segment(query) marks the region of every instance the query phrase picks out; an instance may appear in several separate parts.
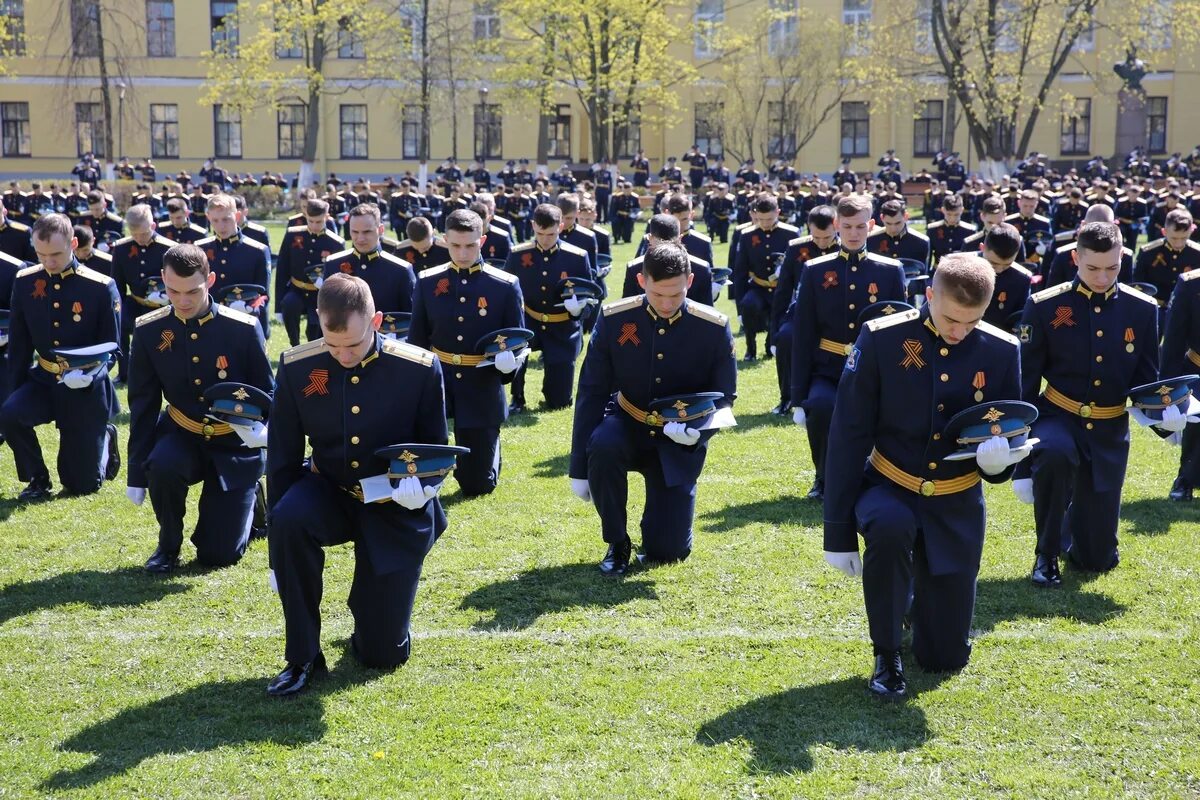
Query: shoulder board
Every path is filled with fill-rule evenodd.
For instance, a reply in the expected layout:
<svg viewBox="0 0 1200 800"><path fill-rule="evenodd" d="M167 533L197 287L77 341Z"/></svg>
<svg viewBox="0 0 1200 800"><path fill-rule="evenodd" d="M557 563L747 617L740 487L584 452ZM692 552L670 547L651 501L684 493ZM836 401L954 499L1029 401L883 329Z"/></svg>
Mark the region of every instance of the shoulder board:
<svg viewBox="0 0 1200 800"><path fill-rule="evenodd" d="M327 261L343 257L348 255L353 252L353 248L349 248L331 254L324 259Z"/></svg>
<svg viewBox="0 0 1200 800"><path fill-rule="evenodd" d="M1133 297L1137 298L1157 307L1158 303L1153 297L1127 284L1121 283L1119 285L1122 293L1128 294Z"/></svg>
<svg viewBox="0 0 1200 800"><path fill-rule="evenodd" d="M401 243L397 240L391 237L386 236L381 236L380 240L381 244L392 247L399 247Z"/></svg>
<svg viewBox="0 0 1200 800"><path fill-rule="evenodd" d="M397 249L414 246L412 240L409 239L405 239L394 244Z"/></svg>
<svg viewBox="0 0 1200 800"><path fill-rule="evenodd" d="M1060 247L1055 250L1056 255L1059 254L1067 254L1075 250L1077 246L1077 242L1072 242L1068 244Z"/></svg>
<svg viewBox="0 0 1200 800"><path fill-rule="evenodd" d="M1194 280L1200 277L1200 270L1193 269L1183 273L1181 273L1180 278L1184 281L1189 281Z"/></svg>
<svg viewBox="0 0 1200 800"><path fill-rule="evenodd" d="M938 220L937 221L930 223L925 227L927 231L931 229L945 225L945 220Z"/></svg>
<svg viewBox="0 0 1200 800"><path fill-rule="evenodd" d="M964 228L973 232L978 230L974 224L970 223L960 220L957 227Z"/></svg>
<svg viewBox="0 0 1200 800"><path fill-rule="evenodd" d="M799 232L799 228L796 227L787 223L779 222L776 227L786 232L797 233Z"/></svg>
<svg viewBox="0 0 1200 800"><path fill-rule="evenodd" d="M489 265L484 265L482 272L486 274L511 284L518 281L518 277L505 271Z"/></svg>
<svg viewBox="0 0 1200 800"><path fill-rule="evenodd" d="M205 233L205 229L197 224L189 222L187 227L199 233ZM250 227L250 224L248 224L244 227Z"/></svg>
<svg viewBox="0 0 1200 800"><path fill-rule="evenodd" d="M575 255L586 256L587 252L584 249L565 241L560 240L558 244L562 251Z"/></svg>
<svg viewBox="0 0 1200 800"><path fill-rule="evenodd" d="M118 215L112 212L107 212L106 217L109 220L123 223L123 219Z"/></svg>
<svg viewBox="0 0 1200 800"><path fill-rule="evenodd" d="M76 269L76 274L80 276L98 283L105 284L113 283L112 278L98 271L82 265Z"/></svg>
<svg viewBox="0 0 1200 800"><path fill-rule="evenodd" d="M711 237L693 228L689 230L687 234L702 241L711 242Z"/></svg>
<svg viewBox="0 0 1200 800"><path fill-rule="evenodd" d="M1161 238L1156 240L1148 242L1141 247L1141 252L1144 252L1155 249L1162 246L1165 242L1165 238Z"/></svg>
<svg viewBox="0 0 1200 800"><path fill-rule="evenodd" d="M964 244L972 244L982 240L986 235L986 231L977 231L976 233L972 234L964 239ZM927 237L924 237L927 241Z"/></svg>
<svg viewBox="0 0 1200 800"><path fill-rule="evenodd" d="M594 233L600 234L606 236L611 236L611 233L606 227L597 225L592 229ZM710 238L704 235L697 232L701 236L702 236L706 239Z"/></svg>
<svg viewBox="0 0 1200 800"><path fill-rule="evenodd" d="M281 357L282 364L289 364L299 360L325 352L326 348L323 338L315 340L284 351Z"/></svg>
<svg viewBox="0 0 1200 800"><path fill-rule="evenodd" d="M119 239L112 243L112 247L128 244L134 240L131 236L127 236Z"/></svg>
<svg viewBox="0 0 1200 800"><path fill-rule="evenodd" d="M886 230L882 227L877 227L868 234L868 239L880 236L886 234Z"/></svg>
<svg viewBox="0 0 1200 800"><path fill-rule="evenodd" d="M137 317L135 321L135 327L141 327L147 324L167 317L173 310L172 306L167 305Z"/></svg>
<svg viewBox="0 0 1200 800"><path fill-rule="evenodd" d="M1039 220L1048 224L1050 223L1050 218L1041 215L1033 214L1033 219Z"/></svg>
<svg viewBox="0 0 1200 800"><path fill-rule="evenodd" d="M327 228L322 231L322 237L331 239L335 241L339 244L344 244L344 241L339 235L335 234Z"/></svg>
<svg viewBox="0 0 1200 800"><path fill-rule="evenodd" d="M586 236L594 238L596 233L592 230L576 224L574 230L583 232Z"/></svg>
<svg viewBox="0 0 1200 800"><path fill-rule="evenodd" d="M20 222L13 220L9 220L8 225L15 230L22 232L31 231L30 227Z"/></svg>
<svg viewBox="0 0 1200 800"><path fill-rule="evenodd" d="M875 253L866 253L866 259L892 266L902 267L902 263L897 259L885 256Z"/></svg>
<svg viewBox="0 0 1200 800"><path fill-rule="evenodd" d="M605 305L602 310L605 317L638 308L642 306L644 295L638 294Z"/></svg>
<svg viewBox="0 0 1200 800"><path fill-rule="evenodd" d="M1034 293L1031 297L1034 303L1039 303L1071 291L1073 287L1073 283L1068 281L1038 292Z"/></svg>
<svg viewBox="0 0 1200 800"><path fill-rule="evenodd" d="M626 269L630 269L636 266L640 269L644 261L644 256L639 256L629 261L626 265Z"/></svg>
<svg viewBox="0 0 1200 800"><path fill-rule="evenodd" d="M1020 216L1019 212L1015 212L1004 217L1004 222L1008 222L1011 220L1019 218Z"/></svg>
<svg viewBox="0 0 1200 800"><path fill-rule="evenodd" d="M689 301L685 305L688 313L701 319L724 327L728 322L728 317L711 306L695 302Z"/></svg>
<svg viewBox="0 0 1200 800"><path fill-rule="evenodd" d="M1200 250L1200 244L1197 244L1194 240L1188 239L1185 244L1186 249L1196 250ZM1125 248L1122 249L1125 250Z"/></svg>
<svg viewBox="0 0 1200 800"><path fill-rule="evenodd" d="M495 233L506 236L508 235L508 231L494 224L490 224L488 227L487 233Z"/></svg>
<svg viewBox="0 0 1200 800"><path fill-rule="evenodd" d="M1019 342L1018 338L1007 331L982 320L977 326L978 329L993 337L1001 340L1013 346L1019 346Z"/></svg>
<svg viewBox="0 0 1200 800"><path fill-rule="evenodd" d="M444 248L448 250L448 246L444 240L440 238L435 238L432 243L432 246L436 247L440 247Z"/></svg>
<svg viewBox="0 0 1200 800"><path fill-rule="evenodd" d="M901 313L877 318L866 323L867 328L871 331L874 332L916 320L920 317L920 311L916 309L912 309Z"/></svg>
<svg viewBox="0 0 1200 800"><path fill-rule="evenodd" d="M194 244L198 247L203 247L216 241L216 235L211 235L196 241Z"/></svg>
<svg viewBox="0 0 1200 800"><path fill-rule="evenodd" d="M152 243L155 244L160 244L165 246L169 249L177 244L175 242L161 235L156 233Z"/></svg>
<svg viewBox="0 0 1200 800"><path fill-rule="evenodd" d="M39 263L19 270L15 276L19 278L28 276L44 270L44 269Z"/></svg>
<svg viewBox="0 0 1200 800"><path fill-rule="evenodd" d="M94 250L92 256L98 258L103 261L112 262L112 256L108 253L98 250Z"/></svg>
<svg viewBox="0 0 1200 800"><path fill-rule="evenodd" d="M703 259L697 257L690 254L688 254L689 262L693 264L693 274L695 271L694 266L697 265L701 266L705 268L709 268L709 263Z"/></svg>
<svg viewBox="0 0 1200 800"><path fill-rule="evenodd" d="M379 250L379 258L392 264L400 266L412 267L412 264L406 260L385 250Z"/></svg>
<svg viewBox="0 0 1200 800"><path fill-rule="evenodd" d="M217 315L227 317L246 324L257 325L258 320L255 316L217 304L213 307Z"/></svg>
<svg viewBox="0 0 1200 800"><path fill-rule="evenodd" d="M788 245L789 247L803 244L808 243L812 241L812 235L804 235L806 236L797 237L789 240Z"/></svg>
<svg viewBox="0 0 1200 800"><path fill-rule="evenodd" d="M304 233L307 229L307 225L297 225L295 226L291 226L287 228L287 233Z"/></svg>
<svg viewBox="0 0 1200 800"><path fill-rule="evenodd" d="M824 264L835 260L840 257L840 251L836 251L809 260L805 263L807 267Z"/></svg>
<svg viewBox="0 0 1200 800"><path fill-rule="evenodd" d="M1129 248L1123 246L1121 249L1123 258L1127 256L1132 258L1133 251ZM1188 244L1191 244L1190 239Z"/></svg>
<svg viewBox="0 0 1200 800"><path fill-rule="evenodd" d="M757 223L751 222L747 222L741 224L737 226L736 230L743 232L750 230L757 226Z"/></svg>
<svg viewBox="0 0 1200 800"><path fill-rule="evenodd" d="M1010 265L1009 269L1016 269L1016 271L1028 277L1032 277L1033 273L1027 268L1019 263L1015 262Z"/></svg>
<svg viewBox="0 0 1200 800"><path fill-rule="evenodd" d="M256 223L252 221L247 221L242 228L247 229L251 229L261 231L266 231L265 227Z"/></svg>
<svg viewBox="0 0 1200 800"><path fill-rule="evenodd" d="M250 237L242 236L242 243L260 250L269 250L266 244Z"/></svg>
<svg viewBox="0 0 1200 800"><path fill-rule="evenodd" d="M421 271L418 276L421 279L432 277L442 273L449 269L449 264L445 264L427 269Z"/></svg>
<svg viewBox="0 0 1200 800"><path fill-rule="evenodd" d="M523 251L528 250L534 247L535 242L531 240L516 245L511 248L509 252L519 252Z"/></svg>
<svg viewBox="0 0 1200 800"><path fill-rule="evenodd" d="M435 361L435 357L433 353L413 345L391 339L384 339L381 344L381 351L385 354L402 358L426 367L432 366Z"/></svg>
<svg viewBox="0 0 1200 800"><path fill-rule="evenodd" d="M928 238L925 234L915 230L909 227L906 232L916 238L927 242Z"/></svg>

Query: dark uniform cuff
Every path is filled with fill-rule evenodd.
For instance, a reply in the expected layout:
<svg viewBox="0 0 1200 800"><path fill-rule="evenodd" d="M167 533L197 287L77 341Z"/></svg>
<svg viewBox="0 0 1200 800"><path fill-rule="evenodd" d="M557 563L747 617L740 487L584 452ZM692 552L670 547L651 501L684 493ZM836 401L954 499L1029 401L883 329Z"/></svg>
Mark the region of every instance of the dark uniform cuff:
<svg viewBox="0 0 1200 800"><path fill-rule="evenodd" d="M824 550L828 552L858 552L857 529L856 524L851 522L837 522L825 520L824 525Z"/></svg>

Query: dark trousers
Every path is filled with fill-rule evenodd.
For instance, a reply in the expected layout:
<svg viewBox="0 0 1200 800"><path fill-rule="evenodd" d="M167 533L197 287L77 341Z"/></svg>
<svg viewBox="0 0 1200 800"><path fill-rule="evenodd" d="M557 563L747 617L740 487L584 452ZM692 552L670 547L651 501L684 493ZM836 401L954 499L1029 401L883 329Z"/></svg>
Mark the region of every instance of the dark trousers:
<svg viewBox="0 0 1200 800"><path fill-rule="evenodd" d="M597 223L608 223L608 214L611 196L611 189L604 187L596 187L596 201Z"/></svg>
<svg viewBox="0 0 1200 800"><path fill-rule="evenodd" d="M168 430L159 434L146 465L148 492L159 526L159 547L168 552L178 553L181 547L189 486L202 482L198 520L191 539L196 548L198 562L210 566L227 566L239 561L249 543L257 482L244 487L225 490L208 449L196 435L180 431Z"/></svg>
<svg viewBox="0 0 1200 800"><path fill-rule="evenodd" d="M784 322L777 330L772 342L776 348L776 371L781 403L789 399L791 392L791 369L793 337L792 332L792 326L790 322Z"/></svg>
<svg viewBox="0 0 1200 800"><path fill-rule="evenodd" d="M289 340L290 346L294 347L300 344L300 330L301 322L305 321L305 329L306 341L312 341L321 337L320 328L315 309L315 293L309 293L301 291L288 291L280 303L280 311L284 320L284 324ZM307 294L312 294L312 300L308 298Z"/></svg>
<svg viewBox="0 0 1200 800"><path fill-rule="evenodd" d="M823 483L831 422L837 393L837 386L834 382L822 377L814 377L811 381L808 395L802 404L806 418L805 425L815 472L815 480Z"/></svg>
<svg viewBox="0 0 1200 800"><path fill-rule="evenodd" d="M757 356L757 334L766 333L764 345L768 349L771 343L769 333L770 307L770 299L765 290L748 289L742 296L739 306L739 310L742 317L742 326L746 339L746 356Z"/></svg>
<svg viewBox="0 0 1200 800"><path fill-rule="evenodd" d="M857 502L855 511L864 541L863 564L863 591L871 639L876 652L896 651L901 648L903 619L912 592L911 620L913 653L920 665L929 671L947 671L961 668L968 662L971 650L969 635L975 600L977 570L939 575L930 574L925 554L925 546L917 515L912 505L919 496L903 497L906 490L888 485L874 485L866 489Z"/></svg>
<svg viewBox="0 0 1200 800"><path fill-rule="evenodd" d="M542 390L546 407L550 409L566 408L572 404L572 392L575 368L575 362L547 363L543 357L543 377ZM525 404L525 380L529 362L528 358L516 372L512 384L513 403Z"/></svg>
<svg viewBox="0 0 1200 800"><path fill-rule="evenodd" d="M323 589L324 548L352 541L355 545L355 569L348 604L354 620L352 648L357 658L368 667L390 668L405 663L410 652L409 625L422 564L429 547L415 546L399 568L380 574L373 570L360 537L367 535L424 538L412 534L318 476L305 475L274 506L269 540L271 565L275 573L285 620L285 658L290 664L311 661L320 650L320 605Z"/></svg>
<svg viewBox="0 0 1200 800"><path fill-rule="evenodd" d="M8 397L0 408L0 429L12 450L18 476L22 483L49 476L35 429L39 425L54 422L61 436L57 462L60 480L65 490L73 494L89 494L97 491L102 483L106 458L106 427L111 409L115 407L115 394L110 380L105 375L83 389L71 389L61 384L49 385L29 379Z"/></svg>
<svg viewBox="0 0 1200 800"><path fill-rule="evenodd" d="M456 445L470 448L471 452L459 456L454 474L464 495L471 496L490 494L497 486L502 464L500 440L500 429L496 427L459 427L456 422L454 432Z"/></svg>
<svg viewBox="0 0 1200 800"><path fill-rule="evenodd" d="M708 232L710 237L718 239L721 244L727 243L730 223L728 219L714 219L708 223Z"/></svg>
<svg viewBox="0 0 1200 800"><path fill-rule="evenodd" d="M634 224L632 217L619 214L612 219L612 230L614 243L630 243L632 239Z"/></svg>
<svg viewBox="0 0 1200 800"><path fill-rule="evenodd" d="M1115 566L1117 555L1117 531L1120 509L1121 487L1099 492L1094 486L1091 458L1073 448L1056 446L1035 451L1032 455L1032 476L1034 496L1034 512L1037 535L1037 553L1055 557L1065 549L1073 563L1091 571L1105 571Z"/></svg>
<svg viewBox="0 0 1200 800"><path fill-rule="evenodd" d="M1190 485L1194 487L1200 486L1200 430L1198 426L1189 424L1184 430L1181 444L1179 476Z"/></svg>
<svg viewBox="0 0 1200 800"><path fill-rule="evenodd" d="M600 517L604 542L612 544L622 541L627 537L628 472L639 472L645 479L646 499L641 523L642 543L645 556L656 561L684 560L691 552L696 483L668 487L665 481L655 440L664 435L659 430L653 438L644 426L614 415L606 417L594 431L588 443L588 481L593 500Z"/></svg>

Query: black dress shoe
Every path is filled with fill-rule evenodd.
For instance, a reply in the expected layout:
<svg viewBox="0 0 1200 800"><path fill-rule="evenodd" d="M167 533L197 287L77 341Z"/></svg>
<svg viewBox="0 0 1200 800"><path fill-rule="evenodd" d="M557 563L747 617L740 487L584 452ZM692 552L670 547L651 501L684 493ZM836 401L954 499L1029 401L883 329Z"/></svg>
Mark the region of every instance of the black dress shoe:
<svg viewBox="0 0 1200 800"><path fill-rule="evenodd" d="M907 691L907 685L903 672L900 651L877 653L875 660L875 668L874 673L868 683L868 690L874 695L883 699L896 700L906 697Z"/></svg>
<svg viewBox="0 0 1200 800"><path fill-rule="evenodd" d="M786 416L791 411L792 405L790 401L781 401L779 405L771 409L771 414L778 416Z"/></svg>
<svg viewBox="0 0 1200 800"><path fill-rule="evenodd" d="M316 675L326 674L328 671L325 659L322 653L318 652L315 658L310 662L295 664L290 664L269 683L267 689L268 694L275 697L283 697L295 695L307 688L309 684Z"/></svg>
<svg viewBox="0 0 1200 800"><path fill-rule="evenodd" d="M763 361L770 360L774 357L769 348L764 352Z"/></svg>
<svg viewBox="0 0 1200 800"><path fill-rule="evenodd" d="M754 362L758 359L755 354L748 354L743 357L742 362Z"/></svg>
<svg viewBox="0 0 1200 800"><path fill-rule="evenodd" d="M1191 502L1193 499L1193 487L1180 475L1175 481L1168 495L1169 500L1179 502Z"/></svg>
<svg viewBox="0 0 1200 800"><path fill-rule="evenodd" d="M178 552L169 552L159 546L145 564L144 567L146 571L157 574L168 574L180 566L180 560Z"/></svg>
<svg viewBox="0 0 1200 800"><path fill-rule="evenodd" d="M600 570L603 575L611 577L620 577L626 575L631 555L631 541L627 536L623 541L610 545L606 554L600 565Z"/></svg>
<svg viewBox="0 0 1200 800"><path fill-rule="evenodd" d="M509 408L510 415L520 414L525 412L526 408L524 400L514 400Z"/></svg>
<svg viewBox="0 0 1200 800"><path fill-rule="evenodd" d="M112 480L117 477L121 466L120 450L117 435L117 427L110 423L106 425L107 438L107 454L108 454L104 476L105 480Z"/></svg>
<svg viewBox="0 0 1200 800"><path fill-rule="evenodd" d="M1038 554L1031 575L1031 580L1034 585L1043 588L1056 587L1061 585L1061 576L1057 556L1050 556L1043 554Z"/></svg>
<svg viewBox="0 0 1200 800"><path fill-rule="evenodd" d="M32 480L19 495L18 500L21 502L35 502L47 499L52 496L52 487L48 476L43 476Z"/></svg>
<svg viewBox="0 0 1200 800"><path fill-rule="evenodd" d="M807 499L818 500L823 500L823 480L817 479L806 496Z"/></svg>

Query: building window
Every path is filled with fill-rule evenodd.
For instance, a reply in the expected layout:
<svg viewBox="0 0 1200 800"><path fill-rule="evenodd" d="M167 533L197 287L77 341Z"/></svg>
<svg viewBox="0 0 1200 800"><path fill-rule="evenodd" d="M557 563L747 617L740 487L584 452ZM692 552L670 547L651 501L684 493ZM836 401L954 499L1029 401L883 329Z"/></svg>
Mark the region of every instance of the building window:
<svg viewBox="0 0 1200 800"><path fill-rule="evenodd" d="M798 17L797 0L769 0L768 6L770 14L768 29L768 51L771 56L776 57L795 56L798 52Z"/></svg>
<svg viewBox="0 0 1200 800"><path fill-rule="evenodd" d="M847 40L847 54L856 55L865 52L867 42L870 35L870 25L872 17L872 0L843 0L843 23L846 29Z"/></svg>
<svg viewBox="0 0 1200 800"><path fill-rule="evenodd" d="M368 157L368 140L367 105L340 105L340 127L341 159L364 159Z"/></svg>
<svg viewBox="0 0 1200 800"><path fill-rule="evenodd" d="M104 157L104 129L101 103L96 102L76 103L76 117L77 149L79 157L89 152L98 157Z"/></svg>
<svg viewBox="0 0 1200 800"><path fill-rule="evenodd" d="M614 126L615 158L632 158L641 148L641 132L640 109L636 108L631 111L629 120Z"/></svg>
<svg viewBox="0 0 1200 800"><path fill-rule="evenodd" d="M795 104L776 101L770 101L768 105L768 129L767 156L771 158L791 160L796 156L796 141L794 127L792 123L795 118Z"/></svg>
<svg viewBox="0 0 1200 800"><path fill-rule="evenodd" d="M178 108L177 104L150 104L151 156L157 158L179 158L179 139Z"/></svg>
<svg viewBox="0 0 1200 800"><path fill-rule="evenodd" d="M363 39L357 33L343 26L338 29L337 37L338 49L338 57L342 59L365 59L365 45Z"/></svg>
<svg viewBox="0 0 1200 800"><path fill-rule="evenodd" d="M210 22L212 49L216 51L222 51L232 54L236 53L239 41L237 11L237 0L211 0L210 11Z"/></svg>
<svg viewBox="0 0 1200 800"><path fill-rule="evenodd" d="M474 152L477 158L500 158L502 151L502 122L500 104L476 104L474 114Z"/></svg>
<svg viewBox="0 0 1200 800"><path fill-rule="evenodd" d="M243 154L242 150L241 123L240 110L221 104L216 104L214 108L214 137L215 147L214 154L219 158L241 158Z"/></svg>
<svg viewBox="0 0 1200 800"><path fill-rule="evenodd" d="M1024 18L1019 3L1015 0L1000 0L996 6L996 49L1002 52L1015 52L1018 48L1025 32L1021 29L1032 21Z"/></svg>
<svg viewBox="0 0 1200 800"><path fill-rule="evenodd" d="M1173 0L1151 0L1141 9L1141 28L1144 32L1142 49L1149 50L1170 50L1173 44Z"/></svg>
<svg viewBox="0 0 1200 800"><path fill-rule="evenodd" d="M0 0L0 17L4 17L3 38L0 38L0 52L9 56L20 56L25 55L25 41L24 0Z"/></svg>
<svg viewBox="0 0 1200 800"><path fill-rule="evenodd" d="M1090 122L1091 100L1087 98L1078 98L1073 101L1064 100L1063 104L1060 134L1060 150L1062 155L1085 155L1090 153Z"/></svg>
<svg viewBox="0 0 1200 800"><path fill-rule="evenodd" d="M554 114L549 115L546 119L548 147L547 157L564 158L570 158L571 154L570 144L571 140L571 119L569 105L558 105Z"/></svg>
<svg viewBox="0 0 1200 800"><path fill-rule="evenodd" d="M422 114L420 106L406 106L403 111L402 128L402 157L408 159L420 158L421 146L424 139L422 132Z"/></svg>
<svg viewBox="0 0 1200 800"><path fill-rule="evenodd" d="M175 47L175 7L174 0L147 0L146 4L147 56L152 57L172 57L176 56Z"/></svg>
<svg viewBox="0 0 1200 800"><path fill-rule="evenodd" d="M281 30L276 19L275 24L276 33L275 46L275 56L279 59L299 59L303 57L305 42L303 32L298 29L287 31Z"/></svg>
<svg viewBox="0 0 1200 800"><path fill-rule="evenodd" d="M481 41L498 39L500 35L500 16L495 3L490 2L475 2L474 7L474 37L475 41Z"/></svg>
<svg viewBox="0 0 1200 800"><path fill-rule="evenodd" d="M306 109L301 103L282 106L277 113L277 126L278 158L302 158L305 147Z"/></svg>
<svg viewBox="0 0 1200 800"><path fill-rule="evenodd" d="M913 149L913 156L932 156L942 150L944 110L944 102L939 100L918 101L914 120Z"/></svg>
<svg viewBox="0 0 1200 800"><path fill-rule="evenodd" d="M1168 98L1164 97L1148 97L1146 106L1147 118L1147 142L1150 153L1155 154L1165 154L1167 150L1167 130Z"/></svg>
<svg viewBox="0 0 1200 800"><path fill-rule="evenodd" d="M723 157L723 103L699 103L695 105L695 113L693 142L697 145L701 152L714 159Z"/></svg>
<svg viewBox="0 0 1200 800"><path fill-rule="evenodd" d="M1095 48L1095 20L1090 18L1086 21L1086 26L1082 29L1073 46L1073 50L1077 52L1092 52Z"/></svg>
<svg viewBox="0 0 1200 800"><path fill-rule="evenodd" d="M869 155L869 119L868 104L864 102L842 102L841 107L841 156L846 157L862 157Z"/></svg>
<svg viewBox="0 0 1200 800"><path fill-rule="evenodd" d="M22 157L31 155L29 111L29 106L27 102L8 102L0 104L0 130L2 130L2 156L7 157Z"/></svg>
<svg viewBox="0 0 1200 800"><path fill-rule="evenodd" d="M709 58L717 56L722 52L718 39L725 16L725 5L724 0L698 0L694 21L695 27L694 54L696 58Z"/></svg>
<svg viewBox="0 0 1200 800"><path fill-rule="evenodd" d="M70 11L72 39L72 51L75 57L98 57L100 52L100 11L98 0L71 0Z"/></svg>
<svg viewBox="0 0 1200 800"><path fill-rule="evenodd" d="M420 58L422 52L423 16L420 6L412 0L402 0L399 10L400 24L403 30L403 34L411 44L411 54L413 58Z"/></svg>
<svg viewBox="0 0 1200 800"><path fill-rule="evenodd" d="M915 19L916 24L914 45L917 53L928 54L933 52L933 17L932 0L917 0Z"/></svg>

